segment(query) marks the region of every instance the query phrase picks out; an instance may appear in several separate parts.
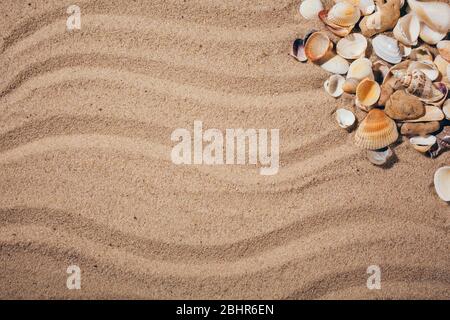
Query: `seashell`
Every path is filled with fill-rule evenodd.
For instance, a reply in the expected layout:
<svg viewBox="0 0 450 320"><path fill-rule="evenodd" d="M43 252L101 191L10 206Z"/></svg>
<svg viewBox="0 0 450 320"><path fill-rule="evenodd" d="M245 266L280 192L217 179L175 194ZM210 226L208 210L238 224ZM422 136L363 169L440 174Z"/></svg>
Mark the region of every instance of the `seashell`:
<svg viewBox="0 0 450 320"><path fill-rule="evenodd" d="M434 63L442 76L443 80L444 79L448 77L448 73L447 71L450 64L450 63L443 59L441 55L437 55L434 61Z"/></svg>
<svg viewBox="0 0 450 320"><path fill-rule="evenodd" d="M408 0L409 7L410 7L412 12L425 24L430 28L440 33L447 33L450 28L450 7L448 3L440 2L425 2L413 0Z"/></svg>
<svg viewBox="0 0 450 320"><path fill-rule="evenodd" d="M362 106L366 107L370 107L375 105L380 97L381 89L379 85L376 81L369 79L363 79L358 85L356 89L356 97L358 101Z"/></svg>
<svg viewBox="0 0 450 320"><path fill-rule="evenodd" d="M379 82L383 82L383 81L389 73L390 68L388 64L385 62L381 60L378 60L373 63L373 70L375 73L375 77Z"/></svg>
<svg viewBox="0 0 450 320"><path fill-rule="evenodd" d="M422 153L425 153L430 150L433 145L436 144L437 139L434 135L429 135L424 137L420 136L412 137L409 140L410 144L412 145L414 149Z"/></svg>
<svg viewBox="0 0 450 320"><path fill-rule="evenodd" d="M305 43L303 39L296 39L293 43L290 55L292 56L297 60L301 62L304 62L308 60L305 53L305 48L304 43Z"/></svg>
<svg viewBox="0 0 450 320"><path fill-rule="evenodd" d="M338 123L341 128L348 129L352 127L355 123L356 119L355 115L351 111L344 109L340 108L335 112L336 119Z"/></svg>
<svg viewBox="0 0 450 320"><path fill-rule="evenodd" d="M366 16L372 14L375 10L375 4L373 0L360 0L357 2L359 2L357 6L358 6L360 10L362 15Z"/></svg>
<svg viewBox="0 0 450 320"><path fill-rule="evenodd" d="M306 19L312 19L317 17L319 12L324 9L321 0L304 0L300 5L299 10L300 14Z"/></svg>
<svg viewBox="0 0 450 320"><path fill-rule="evenodd" d="M344 92L342 88L345 81L345 79L342 75L335 74L331 76L325 81L324 86L326 92L333 97L337 97L341 96Z"/></svg>
<svg viewBox="0 0 450 320"><path fill-rule="evenodd" d="M416 119L421 117L425 115L425 108L423 104L418 97L413 95L409 94L403 90L400 90L395 92L391 95L386 103L385 112L389 117L395 120L401 120Z"/></svg>
<svg viewBox="0 0 450 320"><path fill-rule="evenodd" d="M364 55L367 47L367 41L365 37L358 33L353 33L339 40L336 46L336 50L338 54L342 57L346 59L356 59Z"/></svg>
<svg viewBox="0 0 450 320"><path fill-rule="evenodd" d="M389 148L385 148L378 150L368 150L367 153L367 157L368 159L372 164L380 166L385 164L391 158L393 154L392 150L388 147Z"/></svg>
<svg viewBox="0 0 450 320"><path fill-rule="evenodd" d="M412 46L417 44L417 42L421 28L420 22L416 15L409 13L399 19L393 31L393 34L396 39L402 43L407 46Z"/></svg>
<svg viewBox="0 0 450 320"><path fill-rule="evenodd" d="M369 38L376 34L381 33L394 28L400 16L400 4L399 0L387 0L386 3L382 4L375 13L364 17L359 24L359 26L363 35Z"/></svg>
<svg viewBox="0 0 450 320"><path fill-rule="evenodd" d="M361 80L359 80L355 78L349 78L345 80L345 81L342 88L344 92L352 94L356 93L356 89L360 81Z"/></svg>
<svg viewBox="0 0 450 320"><path fill-rule="evenodd" d="M445 166L440 168L435 172L434 179L434 184L436 192L440 198L444 201L450 201L450 166Z"/></svg>
<svg viewBox="0 0 450 320"><path fill-rule="evenodd" d="M410 72L414 70L419 70L421 71L432 81L436 80L439 76L439 71L437 67L433 62L429 61L415 61L411 62L406 72Z"/></svg>
<svg viewBox="0 0 450 320"><path fill-rule="evenodd" d="M390 68L388 74L384 77L381 88L381 92L379 101L379 105L385 105L389 98L391 94L402 87L401 80L407 73L407 69L411 61L407 60Z"/></svg>
<svg viewBox="0 0 450 320"><path fill-rule="evenodd" d="M331 32L340 37L344 37L350 34L354 26L355 25L347 26L340 26L333 23L329 21L328 16L328 10L323 10L318 13L320 19L326 26Z"/></svg>
<svg viewBox="0 0 450 320"><path fill-rule="evenodd" d="M393 143L398 139L398 133L395 121L391 119L380 109L372 109L361 123L357 130L355 135L356 145L365 149L374 150L384 148Z"/></svg>
<svg viewBox="0 0 450 320"><path fill-rule="evenodd" d="M375 54L382 59L390 63L395 64L399 63L402 59L402 53L399 47L398 42L396 39L383 35L378 35L373 39L372 44Z"/></svg>
<svg viewBox="0 0 450 320"><path fill-rule="evenodd" d="M401 82L404 87L405 87L407 92L416 96L422 99L428 99L432 98L433 94L433 86L432 82L422 71L415 69L416 70L409 71L406 75L402 77Z"/></svg>
<svg viewBox="0 0 450 320"><path fill-rule="evenodd" d="M438 50L441 57L448 62L450 62L450 40L446 40L438 42L436 46Z"/></svg>
<svg viewBox="0 0 450 320"><path fill-rule="evenodd" d="M424 103L438 107L442 106L442 104L446 101L448 94L448 88L446 84L442 82L435 82L434 84L433 82L431 97L427 98L421 98L421 99Z"/></svg>
<svg viewBox="0 0 450 320"><path fill-rule="evenodd" d="M337 55L336 55L321 65L322 68L327 71L331 73L339 74L343 74L347 73L349 68L349 64L348 61L341 57Z"/></svg>
<svg viewBox="0 0 450 320"><path fill-rule="evenodd" d="M357 59L350 64L347 75L347 78L354 78L360 80L367 78L372 79L374 79L374 77L372 69L372 62L368 59L363 57Z"/></svg>
<svg viewBox="0 0 450 320"><path fill-rule="evenodd" d="M442 110L438 107L430 105L426 105L425 108L425 115L419 118L410 120L404 120L404 122L425 122L440 121L444 119L444 114Z"/></svg>
<svg viewBox="0 0 450 320"><path fill-rule="evenodd" d="M437 157L446 150L450 149L450 126L446 126L436 137L437 139L437 144L429 151L429 155L433 158Z"/></svg>
<svg viewBox="0 0 450 320"><path fill-rule="evenodd" d="M410 57L412 60L421 61L427 60L428 61L433 61L433 56L429 49L423 45L412 50Z"/></svg>
<svg viewBox="0 0 450 320"><path fill-rule="evenodd" d="M333 44L329 38L325 33L321 32L315 32L310 35L305 44L305 49L304 47L306 57L312 62L319 64L322 62L326 61L333 56Z"/></svg>
<svg viewBox="0 0 450 320"><path fill-rule="evenodd" d="M418 123L404 123L401 127L401 133L402 135L411 136L425 136L435 132L439 130L440 128L440 123L436 121L432 121L434 122Z"/></svg>
<svg viewBox="0 0 450 320"><path fill-rule="evenodd" d="M344 1L343 2L339 2L334 5L328 12L328 20L331 24L343 27L347 27L355 25L359 20L361 14L359 8L348 2Z"/></svg>
<svg viewBox="0 0 450 320"><path fill-rule="evenodd" d="M446 35L446 33L444 33L438 32L432 29L425 24L422 24L420 33L419 35L422 40L427 43L432 45L436 44L443 39Z"/></svg>
<svg viewBox="0 0 450 320"><path fill-rule="evenodd" d="M446 102L444 104L442 109L444 114L446 118L446 119L450 120L450 100L446 100Z"/></svg>

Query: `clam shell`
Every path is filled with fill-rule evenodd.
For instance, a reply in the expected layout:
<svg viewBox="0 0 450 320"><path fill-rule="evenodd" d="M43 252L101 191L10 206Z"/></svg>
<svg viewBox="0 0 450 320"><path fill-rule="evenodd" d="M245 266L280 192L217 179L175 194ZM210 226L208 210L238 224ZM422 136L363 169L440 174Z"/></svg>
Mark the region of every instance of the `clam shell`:
<svg viewBox="0 0 450 320"><path fill-rule="evenodd" d="M426 105L425 107L426 111L424 116L417 119L410 120L406 120L403 122L423 122L440 121L444 119L444 114L442 110L438 107L430 105Z"/></svg>
<svg viewBox="0 0 450 320"><path fill-rule="evenodd" d="M448 62L450 62L450 40L446 40L438 42L436 46L438 50L441 57Z"/></svg>
<svg viewBox="0 0 450 320"><path fill-rule="evenodd" d="M333 55L332 48L333 50L333 44L329 38L325 33L321 32L315 32L310 35L305 44L305 55L310 61L315 63L319 63L324 60L324 61Z"/></svg>
<svg viewBox="0 0 450 320"><path fill-rule="evenodd" d="M396 39L389 37L385 35L378 35L373 39L372 44L375 54L382 59L390 63L395 64L399 63L402 59L403 54L400 48Z"/></svg>
<svg viewBox="0 0 450 320"><path fill-rule="evenodd" d="M356 97L358 101L362 106L369 107L374 106L377 102L379 98L381 93L381 89L379 84L375 81L370 79L363 79L358 85L356 89Z"/></svg>
<svg viewBox="0 0 450 320"><path fill-rule="evenodd" d="M437 67L433 62L429 61L414 61L412 62L411 62L407 70L407 72L409 72L413 70L419 70L421 71L432 81L436 80L439 76L439 71Z"/></svg>
<svg viewBox="0 0 450 320"><path fill-rule="evenodd" d="M432 146L436 143L437 139L434 135L429 135L424 137L420 136L411 137L409 140L410 144L412 145L414 149L422 153L424 153L430 150Z"/></svg>
<svg viewBox="0 0 450 320"><path fill-rule="evenodd" d="M444 166L446 167L442 167L437 170L434 176L434 183L435 189L439 197L444 201L450 201L450 166Z"/></svg>
<svg viewBox="0 0 450 320"><path fill-rule="evenodd" d="M352 62L349 67L348 71L347 78L354 78L360 80L367 78L372 79L374 78L374 76L372 68L372 63L369 59L362 57L361 57Z"/></svg>
<svg viewBox="0 0 450 320"><path fill-rule="evenodd" d="M344 91L343 90L343 85L346 79L342 76L337 74L335 74L331 76L325 81L324 86L326 92L333 97L338 97L342 95Z"/></svg>
<svg viewBox="0 0 450 320"><path fill-rule="evenodd" d="M300 14L306 19L312 19L318 17L318 13L322 10L324 9L321 0L304 0L300 5L299 10Z"/></svg>
<svg viewBox="0 0 450 320"><path fill-rule="evenodd" d="M446 33L442 33L434 30L429 27L426 24L422 24L420 34L420 38L425 42L432 45L436 44L443 39L446 35Z"/></svg>
<svg viewBox="0 0 450 320"><path fill-rule="evenodd" d="M393 143L398 139L398 130L395 121L391 119L380 109L372 109L361 123L356 132L355 137L356 145L365 149L374 150L384 148Z"/></svg>
<svg viewBox="0 0 450 320"><path fill-rule="evenodd" d="M356 93L356 89L360 81L361 80L359 80L355 78L349 78L345 80L345 81L342 88L344 92L352 94Z"/></svg>
<svg viewBox="0 0 450 320"><path fill-rule="evenodd" d="M339 40L336 46L336 50L338 54L342 57L346 59L356 59L364 55L367 47L367 42L366 38L362 35L358 33L353 33Z"/></svg>
<svg viewBox="0 0 450 320"><path fill-rule="evenodd" d="M445 104L444 102L443 108L442 110L446 118L446 119L450 120L450 100L446 100Z"/></svg>
<svg viewBox="0 0 450 320"><path fill-rule="evenodd" d="M447 33L450 28L450 6L448 3L440 2L425 2L413 0L408 0L409 6L414 13L420 20L430 28L440 33Z"/></svg>
<svg viewBox="0 0 450 320"><path fill-rule="evenodd" d="M336 119L340 127L346 129L351 128L354 124L356 120L356 118L352 111L340 108L335 112Z"/></svg>
<svg viewBox="0 0 450 320"><path fill-rule="evenodd" d="M389 147L384 149L378 150L368 150L367 153L367 157L368 159L372 164L380 166L385 164L393 154L392 150Z"/></svg>
<svg viewBox="0 0 450 320"><path fill-rule="evenodd" d="M402 43L407 46L412 46L417 44L417 42L421 28L420 22L416 15L410 13L400 18L397 23L393 31L393 34L396 39Z"/></svg>
<svg viewBox="0 0 450 320"><path fill-rule="evenodd" d="M338 26L347 27L352 26L356 24L360 18L361 14L359 8L355 7L352 3L346 2L338 2L329 10L328 15L328 21L333 24Z"/></svg>
<svg viewBox="0 0 450 320"><path fill-rule="evenodd" d="M333 23L328 19L328 10L323 10L318 13L320 19L327 27L331 32L340 37L344 37L351 33L352 28L353 30L354 25L348 26L340 26Z"/></svg>
<svg viewBox="0 0 450 320"><path fill-rule="evenodd" d="M325 63L321 64L321 67L325 70L331 73L340 74L346 74L349 68L349 64L348 61L341 57L337 55L332 58L325 62Z"/></svg>

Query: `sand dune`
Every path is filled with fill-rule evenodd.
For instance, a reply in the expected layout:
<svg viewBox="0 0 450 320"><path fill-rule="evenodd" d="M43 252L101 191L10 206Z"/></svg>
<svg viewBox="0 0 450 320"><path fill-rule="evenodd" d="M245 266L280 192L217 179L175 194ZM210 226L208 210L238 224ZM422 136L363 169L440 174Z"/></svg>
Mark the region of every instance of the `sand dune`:
<svg viewBox="0 0 450 320"><path fill-rule="evenodd" d="M420 156L403 142L396 148L397 160L385 169L369 165L363 152L353 145L353 137L336 127L332 113L346 101L337 101L325 95L322 88L327 73L312 65L296 63L288 54L292 39L319 25L301 20L297 12L298 1L224 1L200 0L183 2L172 0L132 1L77 1L82 11L82 30L70 33L65 30L67 1L1 1L0 38L0 253L0 298L92 298L215 299L232 298L327 299L450 298L450 209L434 192L432 177L437 168L450 162L450 152L433 161ZM202 120L205 128L280 128L280 172L273 176L260 176L256 166L175 166L171 160L171 132L177 128L192 128L194 120ZM67 267L75 263L82 269L82 290L66 289ZM369 265L379 265L382 271L382 290L367 290L367 269Z"/></svg>

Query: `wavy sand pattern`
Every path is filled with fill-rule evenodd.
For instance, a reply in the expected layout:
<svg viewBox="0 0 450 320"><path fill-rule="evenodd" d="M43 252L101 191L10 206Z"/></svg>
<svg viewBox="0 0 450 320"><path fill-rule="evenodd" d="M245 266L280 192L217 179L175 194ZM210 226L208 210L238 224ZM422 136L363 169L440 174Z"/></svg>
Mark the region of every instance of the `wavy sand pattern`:
<svg viewBox="0 0 450 320"><path fill-rule="evenodd" d="M397 146L398 161L387 169L373 167L352 143L352 137L336 127L331 113L344 102L327 97L321 88L327 73L314 66L298 64L288 56L290 41L316 25L301 21L296 11L298 0L226 1L200 0L76 1L82 11L82 31L65 32L66 9L73 1L28 1L2 0L0 6L0 200L0 298L286 298L290 299L381 298L450 298L450 206L440 201L434 191L431 178L437 167L450 162L450 152L433 161L420 156L404 143ZM195 119L210 128L279 128L281 169L276 176L260 176L254 166L175 166L170 160L170 133L176 128L191 128ZM82 269L82 291L66 289L66 268L73 263ZM366 289L367 266L377 264L382 269L382 290Z"/></svg>

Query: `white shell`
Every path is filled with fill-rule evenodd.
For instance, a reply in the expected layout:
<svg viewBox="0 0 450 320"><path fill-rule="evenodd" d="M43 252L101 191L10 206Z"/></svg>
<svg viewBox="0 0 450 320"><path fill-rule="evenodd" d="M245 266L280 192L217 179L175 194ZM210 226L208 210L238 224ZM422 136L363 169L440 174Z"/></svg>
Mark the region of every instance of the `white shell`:
<svg viewBox="0 0 450 320"><path fill-rule="evenodd" d="M329 11L328 14L328 20L332 23L338 26L346 27L351 26L356 24L360 18L361 14L360 10L350 3L345 1L336 3Z"/></svg>
<svg viewBox="0 0 450 320"><path fill-rule="evenodd" d="M350 111L345 109L339 108L341 109L337 109L336 114L335 112L336 119L340 127L346 129L352 127L356 120L356 119L355 115Z"/></svg>
<svg viewBox="0 0 450 320"><path fill-rule="evenodd" d="M323 68L323 69L331 73L340 74L346 74L349 68L349 64L348 61L338 55L337 55L332 58L320 66Z"/></svg>
<svg viewBox="0 0 450 320"><path fill-rule="evenodd" d="M411 9L418 17L418 18L432 29L440 33L447 33L450 28L450 6L448 3L440 2L425 2L413 0L408 0L408 3Z"/></svg>
<svg viewBox="0 0 450 320"><path fill-rule="evenodd" d="M434 176L434 183L436 191L439 197L444 201L450 201L450 166L445 166L437 170Z"/></svg>
<svg viewBox="0 0 450 320"><path fill-rule="evenodd" d="M343 85L346 79L342 76L336 74L331 76L325 81L324 86L326 92L333 97L338 97L342 95L344 91L343 90Z"/></svg>
<svg viewBox="0 0 450 320"><path fill-rule="evenodd" d="M399 63L402 59L403 55L398 45L398 41L396 39L383 35L378 35L373 39L372 44L375 54L382 59L390 63L395 64Z"/></svg>
<svg viewBox="0 0 450 320"><path fill-rule="evenodd" d="M446 118L446 119L450 120L450 98L448 101L447 99L443 106L443 111Z"/></svg>
<svg viewBox="0 0 450 320"><path fill-rule="evenodd" d="M416 15L410 13L402 17L398 20L396 25L393 31L393 34L396 39L402 43L407 46L412 46L417 44L417 42L421 28L420 22Z"/></svg>
<svg viewBox="0 0 450 320"><path fill-rule="evenodd" d="M437 139L434 135L429 135L425 137L420 136L416 136L409 139L410 143L416 151L418 151L422 153L424 153L430 150L432 146L436 143Z"/></svg>
<svg viewBox="0 0 450 320"><path fill-rule="evenodd" d="M375 10L375 4L373 0L360 0L359 3L359 9L361 10L361 14L365 16L365 15L369 15L372 14Z"/></svg>
<svg viewBox="0 0 450 320"><path fill-rule="evenodd" d="M420 38L425 42L432 45L436 44L443 39L446 35L446 33L444 33L438 32L432 29L425 24L422 24L421 30L420 33Z"/></svg>
<svg viewBox="0 0 450 320"><path fill-rule="evenodd" d="M372 79L374 78L372 67L372 63L369 59L362 57L361 57L352 62L349 67L347 75L347 79L352 78L354 78L360 80L367 78Z"/></svg>
<svg viewBox="0 0 450 320"><path fill-rule="evenodd" d="M306 19L310 19L317 18L320 11L324 9L323 5L321 1L322 0L304 0L300 5L299 10L300 14Z"/></svg>
<svg viewBox="0 0 450 320"><path fill-rule="evenodd" d="M342 57L346 59L356 59L364 55L367 47L367 41L365 37L361 34L357 33L353 33L339 40L336 46L336 50L338 54Z"/></svg>
<svg viewBox="0 0 450 320"><path fill-rule="evenodd" d="M419 70L423 72L430 80L435 81L439 76L439 71L437 67L433 62L429 61L412 61L409 66L407 70L410 72L414 70Z"/></svg>
<svg viewBox="0 0 450 320"><path fill-rule="evenodd" d="M367 152L367 157L368 159L372 164L380 166L385 164L393 154L392 150L389 148L384 149L386 150L381 150L377 151L369 150Z"/></svg>

